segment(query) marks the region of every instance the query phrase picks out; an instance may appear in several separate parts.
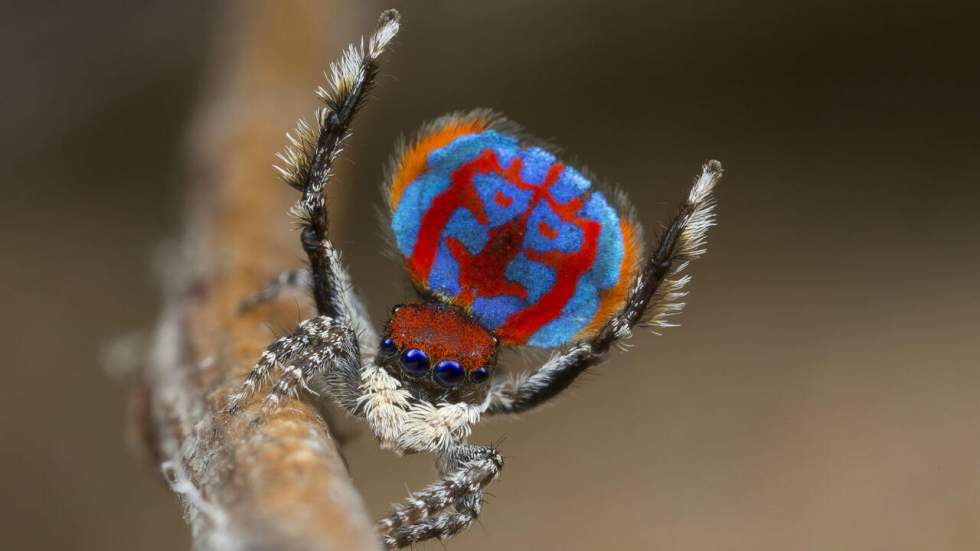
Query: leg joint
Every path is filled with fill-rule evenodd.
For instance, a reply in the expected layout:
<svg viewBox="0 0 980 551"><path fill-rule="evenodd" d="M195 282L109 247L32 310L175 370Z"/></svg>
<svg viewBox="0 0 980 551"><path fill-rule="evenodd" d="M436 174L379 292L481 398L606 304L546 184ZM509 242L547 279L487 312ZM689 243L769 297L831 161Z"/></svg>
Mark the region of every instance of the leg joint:
<svg viewBox="0 0 980 551"><path fill-rule="evenodd" d="M312 255L318 252L320 248L320 241L316 230L312 224L307 223L303 225L301 233L301 241L304 251L307 255Z"/></svg>

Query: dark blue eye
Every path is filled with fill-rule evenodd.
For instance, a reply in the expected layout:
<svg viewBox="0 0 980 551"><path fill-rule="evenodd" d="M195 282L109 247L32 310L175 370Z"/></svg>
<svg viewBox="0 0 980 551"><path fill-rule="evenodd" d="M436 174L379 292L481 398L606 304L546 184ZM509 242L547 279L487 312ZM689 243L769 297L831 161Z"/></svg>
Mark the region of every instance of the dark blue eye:
<svg viewBox="0 0 980 551"><path fill-rule="evenodd" d="M426 374L429 368L429 359L425 352L416 348L408 348L401 354L402 368L404 372L411 376L421 376Z"/></svg>
<svg viewBox="0 0 980 551"><path fill-rule="evenodd" d="M461 382L465 375L464 371L458 362L451 360L443 360L438 363L435 368L435 378L437 382L445 386L453 386Z"/></svg>
<svg viewBox="0 0 980 551"><path fill-rule="evenodd" d="M476 383L480 383L488 379L489 375L489 370L485 367L480 367L470 373L471 380Z"/></svg>
<svg viewBox="0 0 980 551"><path fill-rule="evenodd" d="M396 344L394 340L390 338L385 338L381 343L381 347L382 351L389 353L394 352L397 348Z"/></svg>

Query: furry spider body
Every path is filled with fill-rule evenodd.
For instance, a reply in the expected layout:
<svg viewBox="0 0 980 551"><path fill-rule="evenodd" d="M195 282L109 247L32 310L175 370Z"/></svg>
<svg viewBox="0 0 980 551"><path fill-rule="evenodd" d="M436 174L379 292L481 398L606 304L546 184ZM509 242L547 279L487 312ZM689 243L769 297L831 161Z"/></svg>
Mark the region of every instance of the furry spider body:
<svg viewBox="0 0 980 551"><path fill-rule="evenodd" d="M376 74L378 57L398 30L398 13L387 11L367 46L351 47L332 69L332 91L317 90L327 107L318 111L314 126L301 121L282 159L284 180L303 194L295 210L302 223L302 243L310 261L309 271L285 275L246 304L272 299L280 288L299 284L311 289L319 314L268 347L228 407L235 413L273 370L279 375L264 403L271 409L305 389L332 398L353 415L363 417L382 446L400 453L433 452L442 478L395 507L378 525L388 547L401 547L434 537L446 538L467 527L482 510L482 488L499 475L503 462L494 448L466 443L472 425L485 415L525 412L561 392L584 370L603 361L614 343L626 339L635 325L667 326L667 317L678 312L688 276L678 276L690 260L700 255L707 229L713 225L712 191L722 172L716 160L706 164L679 211L649 254L643 254L641 232L624 197L596 190L588 178L521 133L517 126L486 110L446 116L426 126L395 155L385 187L394 242L423 301L394 308L381 336L376 334L327 235L326 186L333 161ZM531 373L508 376L496 368L497 353L502 346L558 349L549 360Z"/></svg>

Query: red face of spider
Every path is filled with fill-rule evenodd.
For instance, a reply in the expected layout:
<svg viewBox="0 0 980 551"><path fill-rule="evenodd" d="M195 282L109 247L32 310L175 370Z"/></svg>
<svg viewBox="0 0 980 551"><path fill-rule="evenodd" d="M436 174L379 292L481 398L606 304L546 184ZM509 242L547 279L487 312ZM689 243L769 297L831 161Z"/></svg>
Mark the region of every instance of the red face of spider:
<svg viewBox="0 0 980 551"><path fill-rule="evenodd" d="M462 311L454 307L439 303L426 303L400 306L395 309L388 323L386 336L381 343L379 363L386 365L402 379L417 382L441 392L452 389L471 388L489 380L497 349L497 339Z"/></svg>

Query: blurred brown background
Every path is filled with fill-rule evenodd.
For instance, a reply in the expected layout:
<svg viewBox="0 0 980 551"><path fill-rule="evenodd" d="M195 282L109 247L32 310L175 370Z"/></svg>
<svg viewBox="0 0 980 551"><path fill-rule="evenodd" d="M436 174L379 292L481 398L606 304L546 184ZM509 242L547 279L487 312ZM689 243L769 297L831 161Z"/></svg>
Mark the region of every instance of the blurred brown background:
<svg viewBox="0 0 980 551"><path fill-rule="evenodd" d="M720 192L720 223L695 277L683 326L660 337L637 335L633 350L598 369L554 406L519 420L484 423L474 438L502 442L507 464L479 525L446 545L452 549L980 550L980 399L978 182L978 45L974 3L922 1L746 2L375 2L324 4L324 63L348 41L370 29L380 9L395 4L405 25L372 103L359 120L341 172L346 204L337 209L337 238L376 318L405 296L407 287L390 276L398 264L378 254L383 242L372 221L383 164L397 135L449 110L483 105L497 108L630 194L648 228L657 228L706 157L722 159L728 171ZM4 172L0 204L4 366L0 421L0 537L4 549L184 550L190 542L174 497L126 450L123 437L124 383L112 380L98 360L115 336L152 327L161 304L152 264L160 244L178 234L189 121L206 88L222 85L211 54L240 4L7 2L0 9L0 166ZM356 481L374 515L432 477L430 458L383 453L363 429L346 451ZM283 112L283 131L302 112Z"/></svg>

